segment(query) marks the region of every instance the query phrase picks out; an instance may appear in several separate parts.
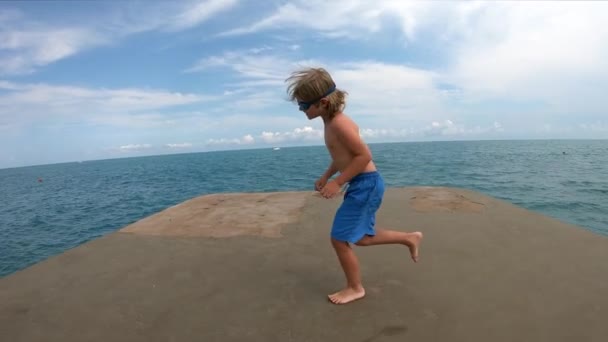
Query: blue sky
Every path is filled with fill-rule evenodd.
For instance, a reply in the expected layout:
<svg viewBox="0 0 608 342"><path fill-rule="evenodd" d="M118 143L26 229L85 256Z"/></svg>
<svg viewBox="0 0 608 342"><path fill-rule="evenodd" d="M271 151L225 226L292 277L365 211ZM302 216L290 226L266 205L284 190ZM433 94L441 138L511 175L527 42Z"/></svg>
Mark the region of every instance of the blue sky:
<svg viewBox="0 0 608 342"><path fill-rule="evenodd" d="M346 110L360 125L362 137L368 142L493 139L608 138L608 43L608 2L451 2L276 0L211 0L203 1L58 1L0 2L0 168L71 161L229 149L322 144L322 121L309 121L287 100L284 80L298 67L321 66L329 70L339 87L349 92Z"/></svg>

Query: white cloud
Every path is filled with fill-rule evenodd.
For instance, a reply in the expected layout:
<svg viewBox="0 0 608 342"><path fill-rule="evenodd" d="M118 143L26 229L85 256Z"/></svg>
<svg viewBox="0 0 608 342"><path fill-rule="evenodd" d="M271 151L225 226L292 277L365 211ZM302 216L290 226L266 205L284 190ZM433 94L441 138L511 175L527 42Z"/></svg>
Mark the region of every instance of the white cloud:
<svg viewBox="0 0 608 342"><path fill-rule="evenodd" d="M403 128L361 128L359 132L361 137L368 142L413 140L424 139L435 137L472 138L494 132L504 132L501 124L497 122L487 126L482 126L478 125L470 126L450 120L444 120L442 121L434 121L424 126ZM323 144L324 134L323 129L316 128L309 126L305 126L301 128L296 128L290 131L272 131L264 130L254 139L252 135L247 135L252 143L254 141L267 145L296 145L301 143L306 144ZM219 139L211 139L208 144L217 145L239 145L244 143L245 138L221 138Z"/></svg>
<svg viewBox="0 0 608 342"><path fill-rule="evenodd" d="M69 25L50 20L43 21L31 19L27 14L16 10L4 9L0 11L0 75L12 75L33 73L39 68L74 55L87 49L104 45L116 44L122 39L133 34L149 31L160 30L176 32L196 27L215 16L234 8L238 5L239 0L210 0L203 2L172 3L174 2L146 3L143 7L136 3L128 3L121 6L110 6L111 10L99 12L70 21Z"/></svg>
<svg viewBox="0 0 608 342"><path fill-rule="evenodd" d="M322 143L323 139L323 130L318 129L310 126L306 126L301 128L296 128L290 131L271 131L263 130L259 135L255 136L251 134L247 134L240 138L212 138L207 141L207 145L217 146L218 147L236 145L270 144L271 145L306 143Z"/></svg>
<svg viewBox="0 0 608 342"><path fill-rule="evenodd" d="M261 91L254 92L244 95L237 95L232 99L235 100L224 107L229 108L235 108L248 111L250 112L256 109L260 109L268 107L282 103L284 103L284 99L278 96L277 92L260 90Z"/></svg>
<svg viewBox="0 0 608 342"><path fill-rule="evenodd" d="M236 6L239 0L209 0L204 2L198 3L186 9L171 19L167 26L172 30L181 30L191 28L198 25L216 15L220 13L228 10Z"/></svg>
<svg viewBox="0 0 608 342"><path fill-rule="evenodd" d="M500 132L503 131L501 124L497 122L493 123L491 126L483 127L476 125L472 127L468 127L463 124L458 124L449 119L440 122L438 121L434 121L428 126L419 131L424 135L428 137L450 136L457 137L462 137L472 135L478 135L492 131Z"/></svg>
<svg viewBox="0 0 608 342"><path fill-rule="evenodd" d="M428 135L454 135L465 134L466 130L463 125L458 125L454 124L451 120L446 120L443 122L437 122L435 121L431 123L430 127L427 128L426 133Z"/></svg>
<svg viewBox="0 0 608 342"><path fill-rule="evenodd" d="M480 136L492 132L497 133L505 131L499 122L495 122L488 126L481 126L479 125L469 126L462 123L456 123L450 119L441 121L434 121L427 125L423 126L414 126L407 128L368 128L360 129L360 134L362 138L372 141L393 140L411 140L422 139L432 137L447 137L460 138Z"/></svg>
<svg viewBox="0 0 608 342"><path fill-rule="evenodd" d="M255 140L253 136L249 134L248 134L240 138L222 138L216 139L212 138L207 141L207 145L218 145L222 146L235 145L251 145L255 143Z"/></svg>
<svg viewBox="0 0 608 342"><path fill-rule="evenodd" d="M323 131L309 126L306 126L302 128L295 128L294 130L285 132L275 132L263 131L260 136L261 140L266 143L271 144L287 142L321 142L323 138Z"/></svg>
<svg viewBox="0 0 608 342"><path fill-rule="evenodd" d="M423 2L405 2L389 0L385 1L370 1L336 0L332 1L316 0L301 0L289 2L278 7L275 12L256 22L224 32L220 36L248 34L266 30L289 29L298 29L302 30L311 29L328 37L335 38L365 39L364 35L379 32L386 24L388 18L400 17L404 20L401 26L409 37L413 37L416 24L416 17L427 14L433 5ZM315 13L315 19L310 21L310 13Z"/></svg>
<svg viewBox="0 0 608 342"><path fill-rule="evenodd" d="M25 124L41 120L51 120L66 119L71 121L90 122L104 122L127 125L134 120L152 120L169 125L171 121L161 114L151 114L150 112L178 106L186 105L213 100L214 97L199 94L172 92L161 90L123 89L99 89L80 87L39 84L21 84L13 82L0 81L0 89L7 90L0 94L0 124L4 122L10 122L14 124Z"/></svg>
<svg viewBox="0 0 608 342"><path fill-rule="evenodd" d="M364 139L371 139L369 140L388 138L407 138L413 134L412 130L405 129L405 128L401 129L387 128L365 128L360 130L360 136Z"/></svg>
<svg viewBox="0 0 608 342"><path fill-rule="evenodd" d="M194 72L201 72L220 67L229 68L236 76L237 80L226 85L236 88L234 105L240 105L240 109L257 107L261 108L286 102L286 85L285 80L292 71L304 67L324 67L329 71L340 89L346 90L349 94L346 112L353 108L353 114L366 116L386 121L378 124L388 124L389 119L403 122L409 120L419 120L421 116L429 117L445 115L448 111L442 104L445 93L437 89L435 83L439 75L432 71L400 65L371 61L350 62L346 61L332 61L324 62L312 60L294 60L280 53L272 55L261 54L255 55L245 51L230 51L222 55L203 58L187 71Z"/></svg>
<svg viewBox="0 0 608 342"><path fill-rule="evenodd" d="M412 120L419 120L423 117L430 117L442 115L447 111L442 105L442 95L436 88L434 82L435 72L398 65L394 65L377 62L358 62L350 63L336 64L334 68L330 66L330 70L339 88L345 89L349 94L346 111L380 120L377 125L387 125L389 120L399 124Z"/></svg>
<svg viewBox="0 0 608 342"><path fill-rule="evenodd" d="M266 47L244 50L229 51L217 56L209 56L201 59L185 71L189 73L196 72L205 72L217 68L225 68L231 71L234 76L221 85L230 89L223 92L226 97L223 105L217 109L222 112L239 111L250 111L258 109L262 109L287 103L287 97L285 91L285 80L291 71L304 66L312 66L318 64L313 61L307 60L292 60L282 55L280 51L273 54L267 54L277 49Z"/></svg>
<svg viewBox="0 0 608 342"><path fill-rule="evenodd" d="M24 88L24 87L12 82L0 80L0 89L9 90L19 90Z"/></svg>
<svg viewBox="0 0 608 342"><path fill-rule="evenodd" d="M129 145L124 145L119 147L119 150L124 152L135 151L139 151L148 149L152 148L152 145L150 144L127 144Z"/></svg>
<svg viewBox="0 0 608 342"><path fill-rule="evenodd" d="M37 68L73 55L82 50L88 48L108 42L103 36L91 30L78 28L30 28L6 30L0 27L0 75L20 74L33 72Z"/></svg>
<svg viewBox="0 0 608 342"><path fill-rule="evenodd" d="M179 149L190 148L194 145L191 143L187 142L185 143L171 143L164 145L167 147L173 149Z"/></svg>
<svg viewBox="0 0 608 342"><path fill-rule="evenodd" d="M608 84L608 40L608 27L604 24L608 13L608 2L404 2L388 0L369 2L361 0L323 1L297 0L283 4L272 13L253 23L231 30L225 34L246 34L270 30L285 32L308 29L331 38L364 41L376 34L385 34L390 24L401 29L403 47L418 44L426 49L439 49L448 64L432 71L409 69L427 77L429 85L414 92L405 91L400 101L376 101L387 106L376 111L365 107L364 112L385 113L393 107L392 115L430 115L437 117L451 114L440 104L441 98L463 103L473 103L485 100L508 99L512 101L535 101L554 113L571 113L575 112L602 113L608 105L608 100L603 93ZM386 73L376 78L374 86L364 86L364 81L353 84L353 102L362 99L367 90L377 85L384 91L394 89L393 85L384 88L379 79L390 82L400 82L400 77L388 77L391 68L406 70L406 65L384 65ZM341 74L362 79L371 78L369 74L362 76L374 64L383 64L376 61L355 63L368 65L357 68L344 67L342 62L326 62L337 77ZM279 85L279 79L258 74L258 78L250 81L249 85ZM285 67L292 69L293 63L275 59L270 63L275 71L285 72ZM455 87L456 91L450 92L437 90L430 80ZM234 69L250 78L256 75L247 69ZM317 13L316 20L308 20L308 13ZM358 104L370 102L370 95ZM252 65L257 66L257 61L252 59ZM234 61L226 58L228 64Z"/></svg>
<svg viewBox="0 0 608 342"><path fill-rule="evenodd" d="M248 51L253 54L259 54L263 52L273 50L273 48L267 45L266 45L259 48L250 48Z"/></svg>
<svg viewBox="0 0 608 342"><path fill-rule="evenodd" d="M302 61L292 61L279 55L260 54L270 49L264 49L254 50L250 49L245 51L229 51L219 56L210 56L201 59L191 67L185 70L185 72L199 72L208 70L212 68L223 67L228 68L239 75L242 79L261 81L260 83L249 83L248 86L260 85L271 86L282 86L287 74L294 68L310 64L310 62Z"/></svg>
<svg viewBox="0 0 608 342"><path fill-rule="evenodd" d="M225 138L216 139L212 138L207 141L207 145L237 145L241 144L241 143L240 139L236 138L229 139Z"/></svg>
<svg viewBox="0 0 608 342"><path fill-rule="evenodd" d="M446 79L471 93L471 97L503 96L512 98L539 99L560 105L565 103L563 99L573 92L583 95L594 90L584 84L590 80L601 80L605 86L608 73L608 46L604 42L608 40L608 27L604 24L608 11L608 3L556 2L527 2L517 3L502 2L498 3L484 3L460 14L461 26L452 28L460 42L454 51L454 64ZM591 96L598 101L597 90ZM585 91L578 91L582 86Z"/></svg>
<svg viewBox="0 0 608 342"><path fill-rule="evenodd" d="M249 135L244 136L241 140L243 144L251 144L255 143L255 139L252 135L248 134Z"/></svg>

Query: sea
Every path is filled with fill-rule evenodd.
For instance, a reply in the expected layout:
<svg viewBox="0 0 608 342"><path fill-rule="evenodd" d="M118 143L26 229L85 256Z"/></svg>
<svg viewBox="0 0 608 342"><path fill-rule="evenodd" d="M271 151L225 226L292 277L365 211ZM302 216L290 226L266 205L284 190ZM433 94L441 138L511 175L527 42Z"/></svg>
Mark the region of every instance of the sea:
<svg viewBox="0 0 608 342"><path fill-rule="evenodd" d="M114 231L161 210L197 196L215 193L293 191L311 191L315 180L325 171L331 160L324 146L306 146L192 153L78 162L0 169L0 277L4 277L47 258ZM471 189L603 235L608 235L608 140L516 140L512 141L469 141L393 143L369 144L375 162L388 187L427 186L445 186Z"/></svg>

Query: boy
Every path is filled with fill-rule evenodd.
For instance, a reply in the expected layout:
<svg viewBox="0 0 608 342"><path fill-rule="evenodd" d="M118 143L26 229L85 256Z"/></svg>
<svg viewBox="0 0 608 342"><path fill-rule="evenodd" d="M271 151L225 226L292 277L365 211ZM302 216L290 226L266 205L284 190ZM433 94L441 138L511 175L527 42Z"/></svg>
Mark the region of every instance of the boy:
<svg viewBox="0 0 608 342"><path fill-rule="evenodd" d="M345 304L364 297L365 291L361 282L358 260L350 244L365 246L384 244L401 244L407 246L414 262L418 262L418 247L423 236L421 232L408 233L375 228L375 214L381 204L384 191L384 183L374 164L370 150L360 137L358 127L343 111L347 92L337 89L333 80L327 71L322 68L309 68L292 73L288 80L288 92L292 101L297 101L300 110L304 112L309 120L319 117L323 118L325 143L332 159L330 166L315 183L315 188L325 198L334 198L344 184L348 183L343 202L336 213L331 231L331 242L346 277L347 284L345 288L328 296L329 300L335 304ZM339 176L329 182L332 176L339 171Z"/></svg>

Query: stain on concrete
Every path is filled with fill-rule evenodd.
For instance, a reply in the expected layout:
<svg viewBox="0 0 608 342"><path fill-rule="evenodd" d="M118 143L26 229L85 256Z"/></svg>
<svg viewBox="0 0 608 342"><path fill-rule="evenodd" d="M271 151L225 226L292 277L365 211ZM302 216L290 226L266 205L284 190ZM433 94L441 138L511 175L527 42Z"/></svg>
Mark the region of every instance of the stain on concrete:
<svg viewBox="0 0 608 342"><path fill-rule="evenodd" d="M119 232L146 235L169 236L198 236L220 238L248 235L259 236L270 238L278 238L282 236L281 231L287 224L297 221L310 194L305 192L281 192L279 193L251 193L217 194L198 197L166 209L123 228ZM208 209L213 206L213 210Z"/></svg>
<svg viewBox="0 0 608 342"><path fill-rule="evenodd" d="M365 342L371 342L376 340L384 336L390 337L395 336L406 333L408 329L407 326L403 325L394 325L390 326L386 326L374 335L362 341Z"/></svg>
<svg viewBox="0 0 608 342"><path fill-rule="evenodd" d="M440 188L423 187L414 189L414 196L410 198L410 204L413 209L418 212L469 212L478 213L484 210L485 206L483 203L475 202L469 199L463 195L451 190Z"/></svg>

